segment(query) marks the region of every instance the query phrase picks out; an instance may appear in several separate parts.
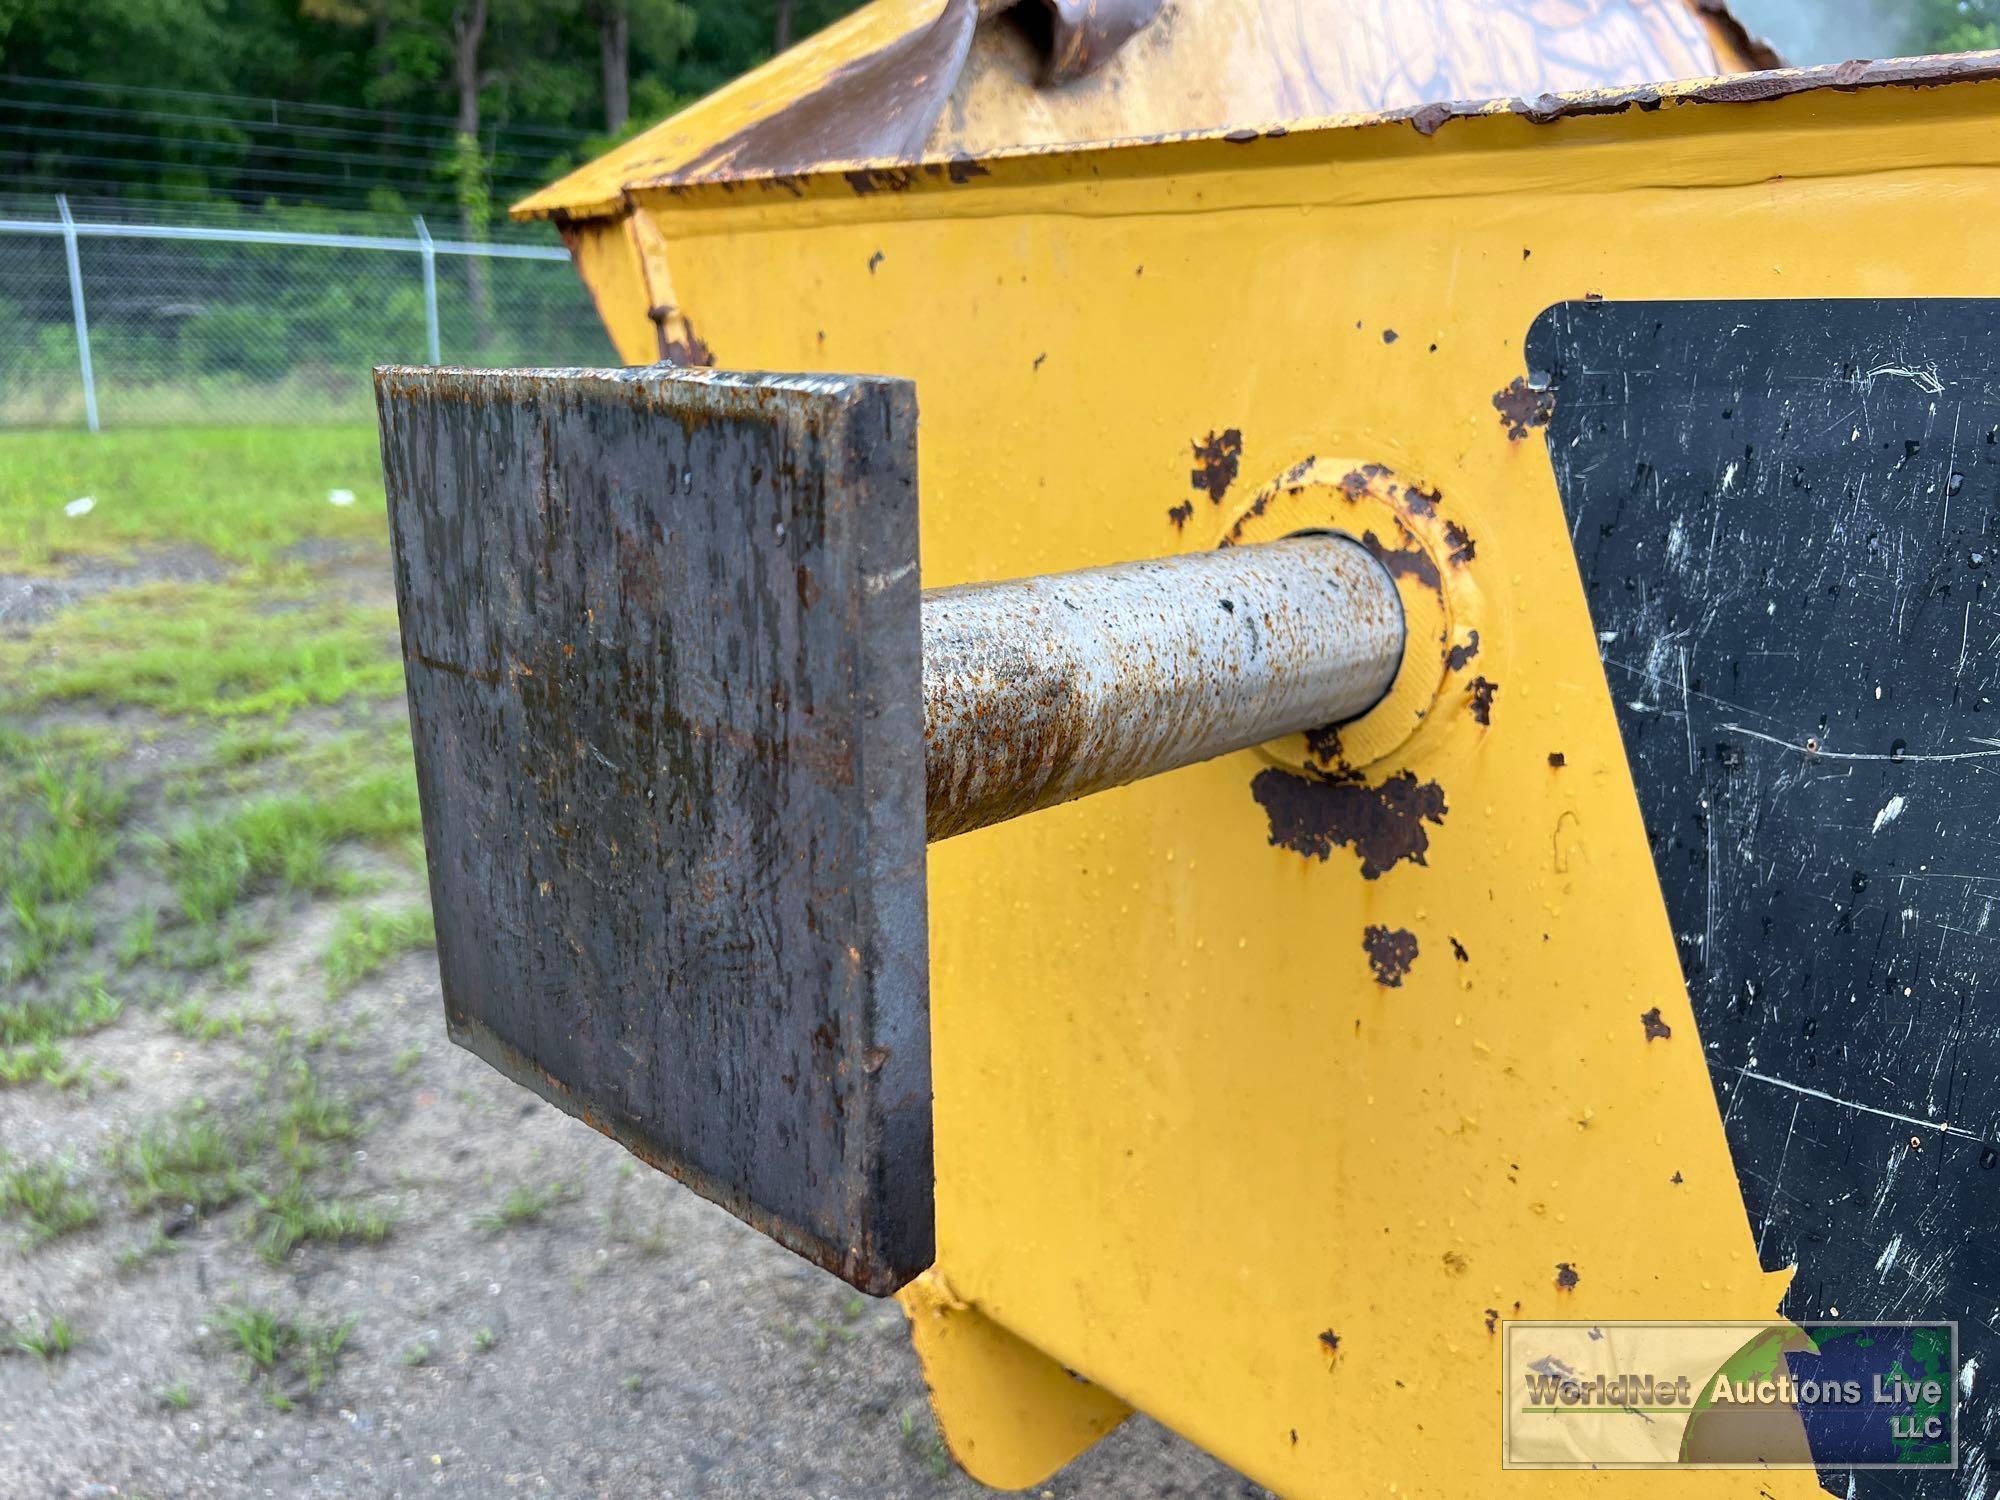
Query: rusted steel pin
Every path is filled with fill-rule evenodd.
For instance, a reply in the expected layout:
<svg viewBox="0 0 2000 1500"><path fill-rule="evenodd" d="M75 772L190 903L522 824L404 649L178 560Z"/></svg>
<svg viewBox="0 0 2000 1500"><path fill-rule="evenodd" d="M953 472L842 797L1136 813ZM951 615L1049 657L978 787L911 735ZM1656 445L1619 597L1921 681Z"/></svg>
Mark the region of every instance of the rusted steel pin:
<svg viewBox="0 0 2000 1500"><path fill-rule="evenodd" d="M928 837L935 841L1293 733L1358 717L1387 693L1402 658L1405 626L1400 599L1383 567L1346 537L1317 534L1064 574L931 590L921 597Z"/></svg>

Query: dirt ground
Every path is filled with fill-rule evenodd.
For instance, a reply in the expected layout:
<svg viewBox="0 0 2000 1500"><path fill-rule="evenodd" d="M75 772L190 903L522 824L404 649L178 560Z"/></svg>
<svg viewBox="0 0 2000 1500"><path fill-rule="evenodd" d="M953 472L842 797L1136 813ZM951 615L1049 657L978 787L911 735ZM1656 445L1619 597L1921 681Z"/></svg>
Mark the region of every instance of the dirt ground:
<svg viewBox="0 0 2000 1500"><path fill-rule="evenodd" d="M0 1496L936 1496L980 1493L943 1452L898 1308L861 1298L446 1043L407 787L407 743L400 699L375 687L317 692L334 668L322 656L224 674L205 709L188 709L189 682L242 640L241 606L281 638L290 619L320 619L390 652L386 558L346 546L294 557L283 588L232 600L208 593L229 570L186 548L117 567L102 562L1 579L0 698L0 876L23 895L0 927L0 1181ZM1264 1493L1153 1424L1135 1418L1039 1492L1058 1496L1214 1496ZM189 610L218 622L184 660L140 661L183 624ZM264 716L226 712L261 693L308 700ZM113 609L123 597L142 609L136 634ZM371 681L346 659L340 682Z"/></svg>

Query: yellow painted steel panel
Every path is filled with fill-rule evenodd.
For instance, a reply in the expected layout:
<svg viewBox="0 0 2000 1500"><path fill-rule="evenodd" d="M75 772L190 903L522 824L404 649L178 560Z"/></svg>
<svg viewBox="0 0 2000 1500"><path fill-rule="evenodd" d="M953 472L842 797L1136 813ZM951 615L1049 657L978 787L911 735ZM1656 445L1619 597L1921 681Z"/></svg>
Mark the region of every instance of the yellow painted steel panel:
<svg viewBox="0 0 2000 1500"><path fill-rule="evenodd" d="M1987 242L2000 224L2000 89L1986 57L1950 87L1765 87L1763 103L1692 87L1627 102L1598 97L1545 124L1507 107L1237 142L1213 138L988 160L979 171L665 191L642 199L670 250L678 304L725 367L906 374L921 399L922 559L929 586L1058 570L1207 546L1272 525L1354 526L1355 506L1405 507L1405 545L1425 551L1440 578L1439 636L1416 631L1411 666L1438 685L1407 733L1369 736L1356 796L1272 805L1298 746L1243 753L933 847L930 859L939 1267L949 1300L1050 1360L926 1356L948 1437L967 1430L953 1410L991 1415L974 1472L1019 1484L1102 1429L1080 1409L1063 1418L1064 1442L1004 1438L1009 1412L1034 1413L1058 1367L1147 1412L1284 1494L1818 1494L1812 1474L1502 1474L1499 1322L1508 1318L1768 1318L1787 1276L1760 1271L1657 884L1524 365L1521 339L1540 310L1563 300L2000 294ZM1232 430L1235 475L1215 497L1211 459ZM1385 468L1359 502L1340 479L1372 462ZM1442 658L1479 630L1473 674ZM1446 524L1477 545L1457 559ZM1408 514L1412 484L1434 513Z"/></svg>

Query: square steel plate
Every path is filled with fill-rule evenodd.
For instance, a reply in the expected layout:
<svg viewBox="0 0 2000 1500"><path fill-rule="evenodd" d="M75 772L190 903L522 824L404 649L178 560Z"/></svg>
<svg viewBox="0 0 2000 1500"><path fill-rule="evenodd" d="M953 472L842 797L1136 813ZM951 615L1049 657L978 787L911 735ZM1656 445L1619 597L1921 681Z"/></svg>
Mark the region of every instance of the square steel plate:
<svg viewBox="0 0 2000 1500"><path fill-rule="evenodd" d="M791 1248L873 1294L891 1291L931 1262L933 1228L914 394L908 382L877 378L746 375L656 367L630 371L381 369L377 389L409 698L450 1037Z"/></svg>

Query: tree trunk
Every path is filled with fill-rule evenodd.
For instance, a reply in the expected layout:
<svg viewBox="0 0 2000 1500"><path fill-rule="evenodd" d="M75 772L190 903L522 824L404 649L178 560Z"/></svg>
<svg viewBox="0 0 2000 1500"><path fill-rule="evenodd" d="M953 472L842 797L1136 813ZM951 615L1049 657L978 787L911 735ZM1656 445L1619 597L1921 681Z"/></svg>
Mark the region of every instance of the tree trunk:
<svg viewBox="0 0 2000 1500"><path fill-rule="evenodd" d="M794 0L776 0L776 7L774 25L774 52L784 52L791 44Z"/></svg>
<svg viewBox="0 0 2000 1500"><path fill-rule="evenodd" d="M629 61L630 16L626 0L606 0L599 14L603 94L606 132L615 136L625 128L630 114Z"/></svg>
<svg viewBox="0 0 2000 1500"><path fill-rule="evenodd" d="M457 94L457 127L460 138L478 141L480 125L481 50L488 17L488 0L458 0L451 17L451 38L453 58L453 79ZM490 302L483 256L463 256L468 300L476 343L483 347L489 338ZM486 226L475 214L470 196L461 185L459 193L461 228L465 240L483 240Z"/></svg>

